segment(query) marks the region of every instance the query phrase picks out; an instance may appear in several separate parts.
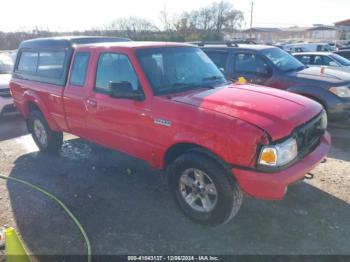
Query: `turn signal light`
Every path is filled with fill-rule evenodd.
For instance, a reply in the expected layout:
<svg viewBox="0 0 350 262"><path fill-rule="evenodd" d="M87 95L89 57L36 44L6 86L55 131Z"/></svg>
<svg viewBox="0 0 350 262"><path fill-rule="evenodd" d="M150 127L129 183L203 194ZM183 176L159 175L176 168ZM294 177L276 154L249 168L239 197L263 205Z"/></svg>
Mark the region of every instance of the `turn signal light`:
<svg viewBox="0 0 350 262"><path fill-rule="evenodd" d="M276 149L272 148L265 148L261 153L260 157L260 161L258 161L262 164L271 166L275 166L277 162L277 154Z"/></svg>

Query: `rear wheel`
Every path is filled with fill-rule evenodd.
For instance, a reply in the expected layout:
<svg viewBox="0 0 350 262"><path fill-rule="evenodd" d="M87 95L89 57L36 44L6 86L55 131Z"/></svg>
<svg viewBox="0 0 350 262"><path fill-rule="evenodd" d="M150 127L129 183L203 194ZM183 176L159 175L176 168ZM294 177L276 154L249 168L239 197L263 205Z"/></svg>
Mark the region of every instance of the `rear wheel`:
<svg viewBox="0 0 350 262"><path fill-rule="evenodd" d="M48 153L57 153L60 151L63 141L63 132L56 132L50 129L47 122L42 114L38 111L34 111L28 120L28 124L29 130L34 140L40 151Z"/></svg>
<svg viewBox="0 0 350 262"><path fill-rule="evenodd" d="M173 164L169 167L169 182L171 190L181 210L189 217L197 222L204 224L215 225L224 224L231 220L238 212L243 200L243 193L237 184L229 179L224 168L214 160L207 156L196 152L188 152L176 159Z"/></svg>

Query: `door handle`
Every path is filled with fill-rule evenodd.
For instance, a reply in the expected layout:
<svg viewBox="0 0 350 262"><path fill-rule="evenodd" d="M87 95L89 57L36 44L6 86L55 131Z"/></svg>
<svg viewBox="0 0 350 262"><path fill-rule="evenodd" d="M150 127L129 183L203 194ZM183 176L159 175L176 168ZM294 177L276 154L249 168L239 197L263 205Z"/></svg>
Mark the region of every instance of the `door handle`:
<svg viewBox="0 0 350 262"><path fill-rule="evenodd" d="M92 99L88 99L86 102L88 107L96 108L97 106L97 101Z"/></svg>

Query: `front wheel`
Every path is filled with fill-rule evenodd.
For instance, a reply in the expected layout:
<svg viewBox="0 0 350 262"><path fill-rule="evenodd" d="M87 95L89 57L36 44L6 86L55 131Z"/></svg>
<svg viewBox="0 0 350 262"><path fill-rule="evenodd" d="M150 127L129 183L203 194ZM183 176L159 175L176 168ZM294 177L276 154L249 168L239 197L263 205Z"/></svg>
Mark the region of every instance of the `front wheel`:
<svg viewBox="0 0 350 262"><path fill-rule="evenodd" d="M243 202L243 193L237 184L229 179L224 168L214 160L203 154L195 152L188 152L176 159L173 164L169 167L169 180L170 188L178 204L183 212L192 219L202 224L215 225L224 224L231 220L238 212Z"/></svg>
<svg viewBox="0 0 350 262"><path fill-rule="evenodd" d="M28 120L28 124L29 130L36 144L41 151L47 153L57 153L60 151L63 141L63 132L56 132L50 129L50 128L42 113L38 112L39 111L34 111Z"/></svg>

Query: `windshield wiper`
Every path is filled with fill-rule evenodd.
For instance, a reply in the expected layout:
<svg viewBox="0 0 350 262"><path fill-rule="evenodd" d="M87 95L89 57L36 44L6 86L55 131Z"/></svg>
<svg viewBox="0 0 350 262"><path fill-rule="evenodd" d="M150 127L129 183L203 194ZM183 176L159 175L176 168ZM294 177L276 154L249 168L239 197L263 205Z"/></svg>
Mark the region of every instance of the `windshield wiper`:
<svg viewBox="0 0 350 262"><path fill-rule="evenodd" d="M299 67L286 70L286 72L298 71L302 70L306 68L306 66L301 66Z"/></svg>
<svg viewBox="0 0 350 262"><path fill-rule="evenodd" d="M162 92L167 91L174 91L178 92L184 90L189 90L199 88L205 88L214 89L215 87L208 85L204 83L196 83L191 82L187 83L174 83L164 86L158 89L162 90Z"/></svg>
<svg viewBox="0 0 350 262"><path fill-rule="evenodd" d="M222 76L214 75L215 76L207 77L203 78L202 81L215 80L223 79L223 77Z"/></svg>

